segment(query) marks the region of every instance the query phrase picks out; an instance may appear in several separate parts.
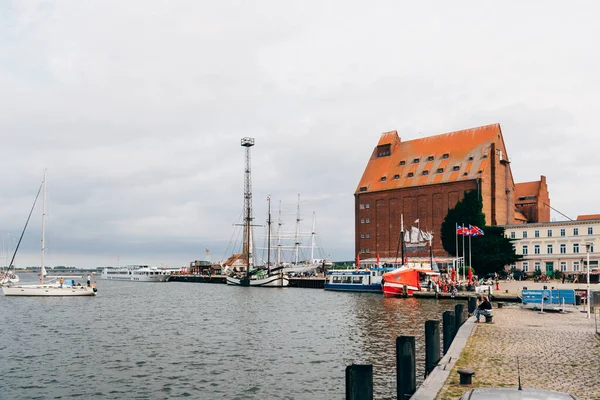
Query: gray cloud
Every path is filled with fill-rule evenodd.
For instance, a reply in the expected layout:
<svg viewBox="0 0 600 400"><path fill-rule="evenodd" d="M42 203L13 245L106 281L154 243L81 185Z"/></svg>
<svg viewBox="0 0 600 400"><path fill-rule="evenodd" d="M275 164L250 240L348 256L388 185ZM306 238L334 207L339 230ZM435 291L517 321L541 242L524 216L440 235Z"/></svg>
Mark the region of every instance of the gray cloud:
<svg viewBox="0 0 600 400"><path fill-rule="evenodd" d="M118 1L74 2L60 0L3 3L0 8L0 164L1 236L19 234L45 168L49 168L48 219L49 263L87 266L142 262L181 265L204 256L204 248L209 247L215 259L222 259L242 208L244 155L239 140L246 135L257 138L252 154L254 201L257 221L265 219L267 195L288 205L292 224L296 195L301 194L303 216L309 230L312 211L317 212L317 226L326 252L336 259L353 259L353 192L381 132L397 129L403 140L498 122L502 127L517 182L548 176L553 206L570 215L597 212L595 179L598 117L598 58L594 39L600 34L595 18L598 6L589 2L544 2L544 7L520 2L452 4L381 1L368 6L360 2L200 2ZM40 214L36 212L18 261L21 265L38 263Z"/></svg>

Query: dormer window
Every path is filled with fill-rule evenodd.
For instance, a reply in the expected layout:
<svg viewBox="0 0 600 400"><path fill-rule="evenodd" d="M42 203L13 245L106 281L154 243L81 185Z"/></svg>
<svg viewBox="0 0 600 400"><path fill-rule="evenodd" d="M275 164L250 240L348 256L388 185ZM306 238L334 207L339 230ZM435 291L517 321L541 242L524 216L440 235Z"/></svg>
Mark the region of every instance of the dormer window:
<svg viewBox="0 0 600 400"><path fill-rule="evenodd" d="M429 156L427 159L427 161L434 161L434 156Z"/></svg>
<svg viewBox="0 0 600 400"><path fill-rule="evenodd" d="M381 182L384 182L388 179L387 178L386 176L382 176L380 179Z"/></svg>
<svg viewBox="0 0 600 400"><path fill-rule="evenodd" d="M419 158L415 158L414 160L413 158L413 164L415 164L419 163L420 159Z"/></svg>
<svg viewBox="0 0 600 400"><path fill-rule="evenodd" d="M422 174L424 175L428 175L429 171L428 170L424 170Z"/></svg>
<svg viewBox="0 0 600 400"><path fill-rule="evenodd" d="M361 192L365 192L367 191L367 187L360 187L359 191Z"/></svg>
<svg viewBox="0 0 600 400"><path fill-rule="evenodd" d="M463 173L463 176L467 176L468 175L468 171L467 171Z"/></svg>
<svg viewBox="0 0 600 400"><path fill-rule="evenodd" d="M443 153L442 159L448 159L449 157L449 153L445 153L444 155Z"/></svg>
<svg viewBox="0 0 600 400"><path fill-rule="evenodd" d="M486 159L488 156L487 154L484 154L482 158Z"/></svg>
<svg viewBox="0 0 600 400"><path fill-rule="evenodd" d="M391 152L391 145L389 144L385 144L377 147L377 151L378 157L381 157L390 156Z"/></svg>
<svg viewBox="0 0 600 400"><path fill-rule="evenodd" d="M520 201L522 201L526 200L526 196L521 196L517 199Z"/></svg>
<svg viewBox="0 0 600 400"><path fill-rule="evenodd" d="M393 176L395 177L392 179L397 180L401 177L399 176L401 175L397 174Z"/></svg>
<svg viewBox="0 0 600 400"><path fill-rule="evenodd" d="M414 173L413 172L409 172L408 175L409 178L414 176Z"/></svg>
<svg viewBox="0 0 600 400"><path fill-rule="evenodd" d="M453 169L453 171L459 171L460 170L460 166L454 166Z"/></svg>
<svg viewBox="0 0 600 400"><path fill-rule="evenodd" d="M438 174L443 173L444 169L443 171L443 168L438 168L437 171Z"/></svg>
<svg viewBox="0 0 600 400"><path fill-rule="evenodd" d="M468 159L468 161L473 161L473 157L471 155Z"/></svg>
<svg viewBox="0 0 600 400"><path fill-rule="evenodd" d="M480 170L476 173L481 174L482 174L482 170Z"/></svg>
<svg viewBox="0 0 600 400"><path fill-rule="evenodd" d="M405 164L405 160L401 160L403 161L400 161L399 165L402 166L406 165Z"/></svg>

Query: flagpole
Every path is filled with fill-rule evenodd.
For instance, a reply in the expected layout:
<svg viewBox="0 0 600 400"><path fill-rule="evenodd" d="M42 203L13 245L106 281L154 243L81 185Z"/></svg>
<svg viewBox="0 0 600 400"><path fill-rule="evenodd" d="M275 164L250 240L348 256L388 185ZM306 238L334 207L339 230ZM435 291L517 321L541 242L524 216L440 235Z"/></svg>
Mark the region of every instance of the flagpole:
<svg viewBox="0 0 600 400"><path fill-rule="evenodd" d="M472 262L471 247L471 236L472 236L470 233L469 238L469 268L473 267L472 266Z"/></svg>
<svg viewBox="0 0 600 400"><path fill-rule="evenodd" d="M458 241L458 225L459 224L455 223L455 233L456 237L455 246L455 250L456 262L455 269L458 265L459 254Z"/></svg>
<svg viewBox="0 0 600 400"><path fill-rule="evenodd" d="M465 248L464 229L464 221L462 227L463 228L462 243L463 264L463 280L465 280L465 274L466 272L464 267L466 266L465 259Z"/></svg>

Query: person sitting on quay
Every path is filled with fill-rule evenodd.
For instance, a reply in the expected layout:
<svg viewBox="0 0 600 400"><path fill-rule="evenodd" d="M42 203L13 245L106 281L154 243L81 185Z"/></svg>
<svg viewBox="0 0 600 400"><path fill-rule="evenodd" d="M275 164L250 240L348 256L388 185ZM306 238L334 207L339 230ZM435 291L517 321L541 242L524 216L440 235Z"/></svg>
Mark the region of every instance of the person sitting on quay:
<svg viewBox="0 0 600 400"><path fill-rule="evenodd" d="M474 313L474 315L476 319L477 324L481 315L486 316L492 315L491 314L492 306L490 302L489 301L487 296L483 296L482 301L477 308Z"/></svg>

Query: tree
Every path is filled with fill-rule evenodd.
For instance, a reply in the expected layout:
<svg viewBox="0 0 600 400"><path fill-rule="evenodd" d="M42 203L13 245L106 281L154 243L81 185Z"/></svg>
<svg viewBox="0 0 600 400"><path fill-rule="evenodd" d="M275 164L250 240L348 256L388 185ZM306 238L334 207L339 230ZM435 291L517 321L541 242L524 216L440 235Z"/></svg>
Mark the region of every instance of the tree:
<svg viewBox="0 0 600 400"><path fill-rule="evenodd" d="M441 238L444 249L452 256L456 256L456 225L477 226L485 232L484 236L471 237L471 249L472 263L476 273L481 276L490 273L502 271L505 265L511 265L523 257L516 254L510 239L505 237L504 228L497 226L485 226L485 215L482 211L482 200L477 191L464 192L464 198L458 202L454 209L450 209L441 227ZM459 249L462 248L462 238L459 237ZM469 237L465 237L466 242Z"/></svg>

